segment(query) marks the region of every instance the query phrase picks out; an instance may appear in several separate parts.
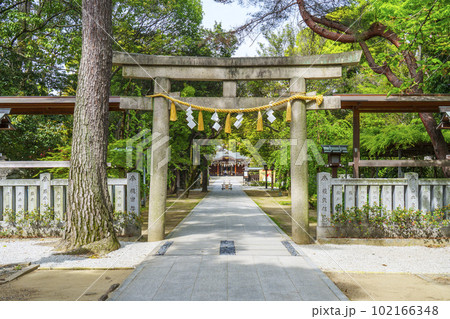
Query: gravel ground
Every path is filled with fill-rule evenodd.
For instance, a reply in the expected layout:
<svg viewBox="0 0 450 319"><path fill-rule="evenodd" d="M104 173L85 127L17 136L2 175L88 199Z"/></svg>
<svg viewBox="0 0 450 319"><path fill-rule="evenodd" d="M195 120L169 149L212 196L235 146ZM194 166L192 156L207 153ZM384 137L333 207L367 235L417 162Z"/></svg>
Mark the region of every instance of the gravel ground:
<svg viewBox="0 0 450 319"><path fill-rule="evenodd" d="M450 274L450 247L434 248L429 248L421 246L395 247L360 245L340 245L327 244L323 245L296 245L302 251L321 269L325 271L347 271L370 272L399 273L426 274Z"/></svg>
<svg viewBox="0 0 450 319"><path fill-rule="evenodd" d="M0 242L0 264L31 262L35 264L40 264L40 268L66 268L70 269L75 268L119 268L134 267L140 263L159 243L155 242L150 243L146 242L121 242L121 248L101 258L92 258L68 255L58 255L52 251L58 240L53 239L36 239L30 240L2 239Z"/></svg>
<svg viewBox="0 0 450 319"><path fill-rule="evenodd" d="M430 248L419 246L406 247L357 245L341 245L325 244L323 245L296 245L297 249L305 254L321 269L325 271L346 271L369 272L428 274L450 274L450 247L436 248ZM54 239L35 239L31 240L17 239L0 239L0 264L19 263L30 262L40 264L42 268L117 268L134 267L138 264L159 245L159 243L137 242L121 242L122 246L119 250L113 252L101 258L90 258L67 255L56 255L52 247L58 242Z"/></svg>

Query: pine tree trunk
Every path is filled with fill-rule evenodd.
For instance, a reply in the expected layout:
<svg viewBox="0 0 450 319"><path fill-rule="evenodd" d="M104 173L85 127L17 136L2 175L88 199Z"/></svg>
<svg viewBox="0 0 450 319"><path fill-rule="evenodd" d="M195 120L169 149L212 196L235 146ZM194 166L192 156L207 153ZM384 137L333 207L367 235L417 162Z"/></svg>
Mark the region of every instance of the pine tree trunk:
<svg viewBox="0 0 450 319"><path fill-rule="evenodd" d="M437 159L441 160L445 160L449 151L448 146L445 140L441 130L436 129L438 125L434 118L432 113L418 113L430 138L434 149L435 154ZM450 178L450 167L442 167L442 170L446 178Z"/></svg>
<svg viewBox="0 0 450 319"><path fill-rule="evenodd" d="M99 253L111 251L120 247L113 228L112 205L108 196L106 167L110 79L112 60L112 49L110 36L112 28L112 2L108 0L83 0L82 9L82 55L78 78L78 83L74 119L71 162L69 175L68 196L68 208L64 238L64 248L69 250L83 248Z"/></svg>

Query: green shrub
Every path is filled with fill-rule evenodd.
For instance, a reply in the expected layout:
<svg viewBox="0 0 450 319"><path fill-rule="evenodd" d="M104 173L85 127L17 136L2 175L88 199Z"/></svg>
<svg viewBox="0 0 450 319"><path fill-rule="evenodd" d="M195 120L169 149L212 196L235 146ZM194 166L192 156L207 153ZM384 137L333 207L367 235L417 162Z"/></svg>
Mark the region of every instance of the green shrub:
<svg viewBox="0 0 450 319"><path fill-rule="evenodd" d="M114 211L113 215L114 223L114 229L118 235L125 235L128 233L137 233L142 225L142 216L137 214L133 212L122 212Z"/></svg>
<svg viewBox="0 0 450 319"><path fill-rule="evenodd" d="M64 231L64 221L56 217L53 208L47 208L41 214L39 210L15 212L11 210L7 210L3 213L4 217L4 221L0 223L0 237L61 237ZM130 230L134 229L137 233L142 223L142 218L138 214L127 212L114 212L113 216L114 220L114 228L119 235L127 234Z"/></svg>
<svg viewBox="0 0 450 319"><path fill-rule="evenodd" d="M7 210L4 214L5 220L0 227L0 235L7 237L11 236L28 237L56 237L61 236L64 229L63 223L59 218L55 218L54 212L52 208L47 207L41 214L39 210L15 212L11 210Z"/></svg>
<svg viewBox="0 0 450 319"><path fill-rule="evenodd" d="M377 238L384 237L393 238L397 237L404 238L443 238L442 227L448 226L450 222L446 217L450 210L450 206L446 206L433 212L423 212L418 210L397 208L391 212L387 212L382 206L372 206L366 205L361 208L354 207L350 209L343 210L341 205L336 205L336 211L331 218L331 225L336 228L338 236L343 237L356 237Z"/></svg>

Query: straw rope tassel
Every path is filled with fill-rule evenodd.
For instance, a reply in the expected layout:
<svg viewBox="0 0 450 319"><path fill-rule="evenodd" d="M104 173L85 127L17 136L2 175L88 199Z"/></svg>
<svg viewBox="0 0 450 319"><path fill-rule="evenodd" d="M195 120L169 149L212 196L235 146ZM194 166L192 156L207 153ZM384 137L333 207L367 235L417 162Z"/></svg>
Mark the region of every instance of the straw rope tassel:
<svg viewBox="0 0 450 319"><path fill-rule="evenodd" d="M287 123L291 122L291 104L290 100L287 104L286 113L286 122L289 122Z"/></svg>
<svg viewBox="0 0 450 319"><path fill-rule="evenodd" d="M257 128L257 132L262 132L263 130L263 120L262 116L261 111L258 111Z"/></svg>
<svg viewBox="0 0 450 319"><path fill-rule="evenodd" d="M231 113L228 113L228 114L226 118L225 129L225 133L230 134L231 132Z"/></svg>
<svg viewBox="0 0 450 319"><path fill-rule="evenodd" d="M174 104L173 100L171 104L170 115L170 121L176 121L177 119L177 115L175 102Z"/></svg>
<svg viewBox="0 0 450 319"><path fill-rule="evenodd" d="M198 131L204 131L204 127L203 116L202 111L200 111L198 117Z"/></svg>

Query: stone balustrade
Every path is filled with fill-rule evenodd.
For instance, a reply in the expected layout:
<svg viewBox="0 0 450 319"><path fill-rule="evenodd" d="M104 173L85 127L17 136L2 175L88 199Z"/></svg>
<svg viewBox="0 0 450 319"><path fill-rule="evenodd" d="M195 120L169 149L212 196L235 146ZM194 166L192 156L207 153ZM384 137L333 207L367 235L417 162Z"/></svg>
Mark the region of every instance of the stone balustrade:
<svg viewBox="0 0 450 319"><path fill-rule="evenodd" d="M11 210L18 214L28 211L33 211L38 209L42 211L50 208L54 209L55 217L62 220L67 209L67 193L68 179L52 179L51 173L44 173L39 175L39 179L0 179L0 221L3 221L6 216L4 212ZM126 211L131 213L140 214L140 177L139 173L128 173L126 178L108 178L108 188L111 201L115 211L122 212Z"/></svg>
<svg viewBox="0 0 450 319"><path fill-rule="evenodd" d="M332 178L330 173L319 173L317 176L317 214L318 218L317 231L317 238L324 237L328 234L332 233L330 221L332 214L336 212L336 208L339 204L343 209L349 209L353 207L361 208L366 204L373 206L381 205L388 212L398 208L417 209L426 212L431 212L439 208L450 204L450 179L419 179L418 173L406 173L404 178Z"/></svg>

